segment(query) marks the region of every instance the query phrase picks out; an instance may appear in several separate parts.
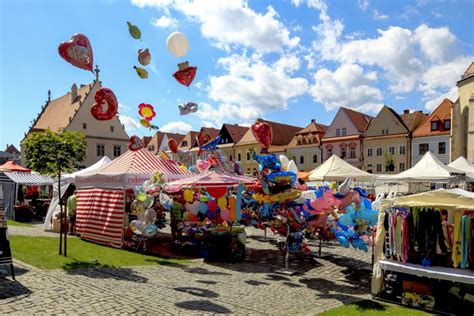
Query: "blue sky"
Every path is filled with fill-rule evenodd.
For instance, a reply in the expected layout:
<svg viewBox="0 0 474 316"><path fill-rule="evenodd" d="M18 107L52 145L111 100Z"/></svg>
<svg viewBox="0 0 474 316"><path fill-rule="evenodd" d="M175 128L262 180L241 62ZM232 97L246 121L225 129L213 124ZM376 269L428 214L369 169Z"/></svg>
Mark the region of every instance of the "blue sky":
<svg viewBox="0 0 474 316"><path fill-rule="evenodd" d="M65 94L73 83L91 83L93 75L67 63L57 54L57 46L75 33L83 33L89 37L94 51L94 63L100 66L103 85L114 90L121 105L119 112L129 134L152 135L151 131L137 127L137 106L143 102L153 104L158 115L153 122L164 130L184 133L190 129L198 130L202 125L220 127L223 122L249 124L259 117L304 127L313 118L328 125L341 105L374 115L384 103L401 112L404 108L431 111L444 97L457 98L455 83L474 58L474 33L471 22L474 2L466 0L373 1L369 0L337 1L298 0L278 1L124 0L76 1L44 0L5 0L0 2L0 149L11 142L17 146L47 98L47 90L51 89L53 99ZM190 50L183 59L175 58L166 50L166 39L173 30L185 33L190 43ZM185 59L198 68L197 76L189 89L177 83L171 75ZM139 79L132 67L138 64L136 55L139 48L150 48L152 63L147 68L150 74L147 80ZM200 110L194 114L180 117L177 105L188 101L199 102ZM142 41L136 41L128 35L126 20L142 28Z"/></svg>

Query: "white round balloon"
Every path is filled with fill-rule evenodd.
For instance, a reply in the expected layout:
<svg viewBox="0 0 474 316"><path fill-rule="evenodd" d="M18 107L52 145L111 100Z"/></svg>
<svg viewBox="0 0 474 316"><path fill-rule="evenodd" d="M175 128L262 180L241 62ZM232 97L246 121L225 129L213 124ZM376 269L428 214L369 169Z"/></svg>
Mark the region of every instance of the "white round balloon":
<svg viewBox="0 0 474 316"><path fill-rule="evenodd" d="M180 32L173 32L168 36L167 41L167 48L170 52L170 53L176 57L182 57L186 54L189 49L189 44L188 40L184 34Z"/></svg>
<svg viewBox="0 0 474 316"><path fill-rule="evenodd" d="M289 159L284 155L280 155L279 158L280 162L282 167L286 169L289 163Z"/></svg>
<svg viewBox="0 0 474 316"><path fill-rule="evenodd" d="M298 169L294 160L290 160L287 167L287 171L291 171L295 173L297 176L298 174Z"/></svg>

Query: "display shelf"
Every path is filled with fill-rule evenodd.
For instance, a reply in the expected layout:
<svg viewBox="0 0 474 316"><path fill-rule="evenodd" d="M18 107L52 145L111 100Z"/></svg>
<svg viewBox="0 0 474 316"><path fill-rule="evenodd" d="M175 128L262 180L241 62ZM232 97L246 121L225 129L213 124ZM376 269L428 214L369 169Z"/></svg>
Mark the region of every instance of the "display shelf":
<svg viewBox="0 0 474 316"><path fill-rule="evenodd" d="M396 272L414 275L421 277L425 277L442 280L446 280L456 282L467 284L474 285L474 271L467 269L460 269L450 268L435 266L425 267L421 265L415 264L398 262L389 260L381 260L379 262L381 269Z"/></svg>

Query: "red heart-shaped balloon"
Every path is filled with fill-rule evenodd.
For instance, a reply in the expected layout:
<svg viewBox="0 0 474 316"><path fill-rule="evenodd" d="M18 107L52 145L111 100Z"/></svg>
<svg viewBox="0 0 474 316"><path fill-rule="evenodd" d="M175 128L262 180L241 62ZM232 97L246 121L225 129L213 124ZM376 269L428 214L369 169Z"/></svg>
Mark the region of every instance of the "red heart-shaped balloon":
<svg viewBox="0 0 474 316"><path fill-rule="evenodd" d="M128 148L132 151L136 151L141 149L144 148L144 144L140 138L138 136L134 135L129 138L129 143Z"/></svg>
<svg viewBox="0 0 474 316"><path fill-rule="evenodd" d="M251 127L252 134L253 134L255 138L262 146L262 147L267 148L269 147L272 141L272 130L271 126L267 123L262 121L256 121Z"/></svg>
<svg viewBox="0 0 474 316"><path fill-rule="evenodd" d="M116 116L118 108L118 104L117 99L115 95L112 90L108 88L102 87L96 91L95 96L95 100L96 102L91 109L91 113L94 118L101 121L106 120L110 120Z"/></svg>
<svg viewBox="0 0 474 316"><path fill-rule="evenodd" d="M188 87L192 82L194 79L196 75L197 67L191 66L190 66L183 69L176 71L173 75L173 76L179 83Z"/></svg>
<svg viewBox="0 0 474 316"><path fill-rule="evenodd" d="M92 71L93 67L93 52L89 40L86 35L80 34L74 34L68 42L64 42L59 45L58 50L61 57L71 64L79 68L86 70Z"/></svg>
<svg viewBox="0 0 474 316"><path fill-rule="evenodd" d="M177 141L173 138L170 138L168 141L168 146L172 152L176 154L178 150L178 145Z"/></svg>

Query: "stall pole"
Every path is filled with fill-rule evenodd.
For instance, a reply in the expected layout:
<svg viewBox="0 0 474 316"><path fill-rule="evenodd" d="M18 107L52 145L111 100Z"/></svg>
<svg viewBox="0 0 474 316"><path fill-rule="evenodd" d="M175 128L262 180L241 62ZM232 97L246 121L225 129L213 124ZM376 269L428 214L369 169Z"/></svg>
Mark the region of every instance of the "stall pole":
<svg viewBox="0 0 474 316"><path fill-rule="evenodd" d="M64 223L63 222L63 206L61 194L61 187L60 183L61 171L59 167L58 174L58 193L60 209L60 234L59 251L59 255L62 255L62 243L63 227Z"/></svg>

